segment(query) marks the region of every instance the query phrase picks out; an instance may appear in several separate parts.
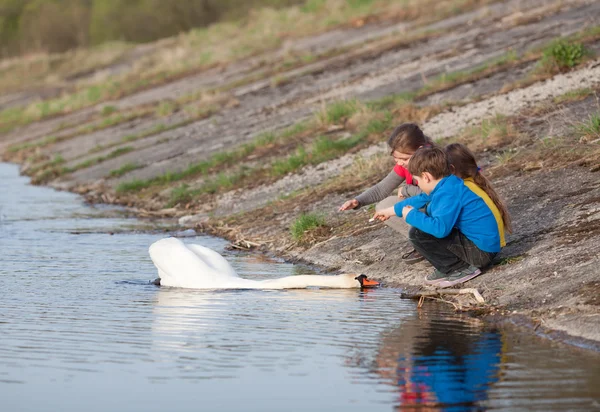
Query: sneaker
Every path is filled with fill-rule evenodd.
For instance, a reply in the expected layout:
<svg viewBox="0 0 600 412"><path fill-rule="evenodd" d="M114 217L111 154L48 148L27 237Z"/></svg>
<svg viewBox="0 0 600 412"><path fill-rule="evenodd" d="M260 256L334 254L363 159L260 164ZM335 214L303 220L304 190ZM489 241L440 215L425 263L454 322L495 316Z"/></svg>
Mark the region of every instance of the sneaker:
<svg viewBox="0 0 600 412"><path fill-rule="evenodd" d="M427 276L424 283L427 285L436 285L441 282L447 280L448 275L436 269L431 274L427 275Z"/></svg>
<svg viewBox="0 0 600 412"><path fill-rule="evenodd" d="M405 263L410 264L414 264L419 262L425 259L426 258L419 253L419 252L414 249L409 252L402 255L402 259Z"/></svg>
<svg viewBox="0 0 600 412"><path fill-rule="evenodd" d="M447 278L438 283L437 286L440 288L446 288L469 281L482 273L480 269L474 266L468 266L470 267L461 270L452 272L448 274Z"/></svg>

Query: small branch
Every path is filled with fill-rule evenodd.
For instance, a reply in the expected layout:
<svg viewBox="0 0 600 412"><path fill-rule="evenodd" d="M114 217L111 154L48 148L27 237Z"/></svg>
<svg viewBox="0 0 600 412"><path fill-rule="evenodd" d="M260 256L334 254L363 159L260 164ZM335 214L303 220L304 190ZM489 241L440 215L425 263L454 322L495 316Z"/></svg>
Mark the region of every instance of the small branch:
<svg viewBox="0 0 600 412"><path fill-rule="evenodd" d="M473 288L467 288L463 289L438 289L430 291L425 291L419 292L415 294L415 298L430 297L436 297L442 295L458 295L471 294L475 299L479 303L485 303L484 299L477 289Z"/></svg>

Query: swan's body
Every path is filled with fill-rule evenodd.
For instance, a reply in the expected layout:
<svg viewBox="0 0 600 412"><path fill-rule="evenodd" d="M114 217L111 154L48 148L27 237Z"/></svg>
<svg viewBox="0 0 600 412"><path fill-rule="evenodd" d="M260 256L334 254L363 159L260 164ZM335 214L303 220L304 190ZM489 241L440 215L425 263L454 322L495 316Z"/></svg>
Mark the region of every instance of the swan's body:
<svg viewBox="0 0 600 412"><path fill-rule="evenodd" d="M334 276L308 275L290 276L282 278L258 281L240 278L235 271L221 255L211 249L195 244L186 244L175 238L166 238L153 243L149 249L150 257L157 268L161 286L166 286L199 289L285 289L304 288L312 286L334 288L360 288L363 283L363 279L357 279L357 274L345 274Z"/></svg>

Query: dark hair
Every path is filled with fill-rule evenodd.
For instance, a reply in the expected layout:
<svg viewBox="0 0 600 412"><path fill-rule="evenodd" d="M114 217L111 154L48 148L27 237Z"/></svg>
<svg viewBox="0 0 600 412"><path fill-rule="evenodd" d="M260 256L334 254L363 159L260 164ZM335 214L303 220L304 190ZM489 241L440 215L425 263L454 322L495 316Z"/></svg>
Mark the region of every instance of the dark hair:
<svg viewBox="0 0 600 412"><path fill-rule="evenodd" d="M500 213L506 229L509 233L512 232L512 223L510 215L505 204L497 193L493 188L491 182L482 174L480 169L477 165L475 157L471 151L464 145L459 143L456 143L446 146L445 151L454 174L463 179L470 178L487 194L498 209Z"/></svg>
<svg viewBox="0 0 600 412"><path fill-rule="evenodd" d="M388 140L388 145L390 148L392 153L396 151L409 154L416 152L419 147L426 145L432 145L431 139L425 135L418 125L411 123L405 123L396 127L391 134Z"/></svg>
<svg viewBox="0 0 600 412"><path fill-rule="evenodd" d="M436 179L440 179L446 176L450 175L450 171L447 157L444 151L438 147L428 146L420 147L413 155L408 166L408 171L414 176L420 176L423 172L428 172Z"/></svg>

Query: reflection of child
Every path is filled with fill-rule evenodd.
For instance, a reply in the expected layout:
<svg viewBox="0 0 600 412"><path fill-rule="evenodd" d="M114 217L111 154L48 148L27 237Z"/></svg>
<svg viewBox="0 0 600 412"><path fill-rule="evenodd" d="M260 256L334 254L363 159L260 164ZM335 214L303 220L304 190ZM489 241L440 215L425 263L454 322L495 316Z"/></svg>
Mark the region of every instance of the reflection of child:
<svg viewBox="0 0 600 412"><path fill-rule="evenodd" d="M419 147L432 144L430 140L415 123L404 123L394 129L388 141L389 148L396 164L392 171L381 181L353 199L346 201L338 210L343 211L357 208L379 202L375 210L381 210L394 205L399 200L419 195L421 191L414 181L411 174L406 169L412 156ZM408 237L408 227L402 219L395 217L386 221L387 225ZM402 256L406 263L415 263L423 259L417 252L413 251ZM393 190L400 186L403 182L407 183L399 189L398 196L390 196Z"/></svg>
<svg viewBox="0 0 600 412"><path fill-rule="evenodd" d="M417 251L423 255L436 269L433 273L427 276L426 283L443 288L468 281L481 273L480 268L488 266L501 248L500 232L493 213L483 200L469 189L459 177L450 174L447 156L443 150L433 147L422 147L413 154L408 170L424 193L397 203L393 207L376 212L375 218L385 220L394 215L401 217L410 225L409 239ZM427 205L427 213L418 210Z"/></svg>

